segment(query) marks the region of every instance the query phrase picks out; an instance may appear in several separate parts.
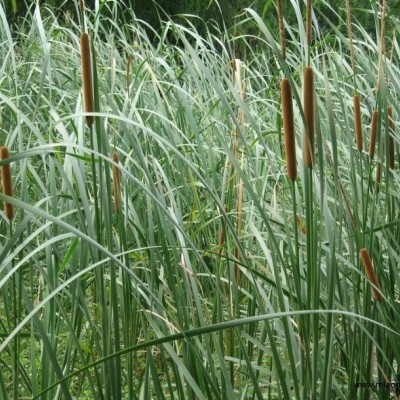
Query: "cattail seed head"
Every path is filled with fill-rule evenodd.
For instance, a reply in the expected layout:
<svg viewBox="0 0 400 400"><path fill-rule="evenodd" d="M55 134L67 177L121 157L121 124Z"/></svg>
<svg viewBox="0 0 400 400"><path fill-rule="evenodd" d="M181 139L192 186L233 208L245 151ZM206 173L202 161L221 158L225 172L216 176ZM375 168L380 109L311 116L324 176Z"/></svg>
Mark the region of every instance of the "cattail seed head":
<svg viewBox="0 0 400 400"><path fill-rule="evenodd" d="M10 163L2 165L1 169L3 193L5 195L12 197L13 195L12 187L11 168ZM14 217L14 208L12 204L4 202L4 209L6 217L10 220ZM8 147L0 147L0 156L1 160L5 160L9 158L9 151Z"/></svg>
<svg viewBox="0 0 400 400"><path fill-rule="evenodd" d="M83 92L84 96L85 112L93 112L94 110L93 90L92 77L91 61L90 50L89 37L86 32L82 32L80 38L81 57L82 73ZM94 122L94 117L91 115L86 117L86 122L90 127Z"/></svg>
<svg viewBox="0 0 400 400"><path fill-rule="evenodd" d="M79 0L79 7L81 12L84 12L84 7L83 0Z"/></svg>
<svg viewBox="0 0 400 400"><path fill-rule="evenodd" d="M394 131L394 127L393 112L392 107L388 107L387 111L388 115L388 122L389 142L389 167L394 170L395 162L395 152Z"/></svg>
<svg viewBox="0 0 400 400"><path fill-rule="evenodd" d="M282 79L281 84L281 101L282 105L283 127L284 131L285 153L286 160L287 174L290 180L295 181L297 176L297 166L296 159L295 138L294 123L293 108L293 102L291 88L288 79Z"/></svg>
<svg viewBox="0 0 400 400"><path fill-rule="evenodd" d="M120 192L121 172L119 168L113 164L112 168L113 182L113 187L114 205L116 213L119 213L120 207L120 199L121 195ZM118 153L114 152L112 155L112 159L115 163L119 164L119 157Z"/></svg>
<svg viewBox="0 0 400 400"><path fill-rule="evenodd" d="M366 273L368 278L373 285L372 289L374 298L377 301L381 301L383 300L383 296L380 291L380 287L378 279L376 274L374 268L369 252L366 248L364 248L360 250L360 254Z"/></svg>
<svg viewBox="0 0 400 400"><path fill-rule="evenodd" d="M360 98L359 95L354 95L353 99L354 115L354 124L355 132L356 146L358 151L362 153L363 147L362 129L361 120Z"/></svg>
<svg viewBox="0 0 400 400"><path fill-rule="evenodd" d="M313 164L314 150L314 90L313 75L313 71L312 67L307 66L304 70L303 95L303 108L305 119L305 128L303 136L303 152L304 162L306 166L312 168Z"/></svg>
<svg viewBox="0 0 400 400"><path fill-rule="evenodd" d="M371 123L371 133L369 149L369 156L371 160L374 158L376 142L377 137L378 123L378 111L374 110L372 114Z"/></svg>

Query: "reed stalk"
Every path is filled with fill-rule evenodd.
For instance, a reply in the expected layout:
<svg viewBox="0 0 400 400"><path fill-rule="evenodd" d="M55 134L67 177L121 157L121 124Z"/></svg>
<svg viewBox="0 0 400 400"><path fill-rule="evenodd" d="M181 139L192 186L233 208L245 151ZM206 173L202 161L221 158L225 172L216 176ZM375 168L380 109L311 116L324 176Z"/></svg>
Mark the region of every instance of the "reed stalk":
<svg viewBox="0 0 400 400"><path fill-rule="evenodd" d="M293 105L293 101L291 89L289 81L286 79L282 79L281 84L281 99L282 107L283 123L284 135L285 149L285 153L287 172L288 177L291 181L295 181L297 177L297 165L296 158L295 137L294 124Z"/></svg>
<svg viewBox="0 0 400 400"><path fill-rule="evenodd" d="M9 163L2 165L1 169L2 175L2 182L3 194L12 197L13 195L12 181L11 172L11 167ZM4 211L6 216L10 221L14 216L14 206L8 202L4 201ZM9 158L9 151L8 147L1 147L0 152L0 156L1 160L5 160Z"/></svg>
<svg viewBox="0 0 400 400"><path fill-rule="evenodd" d="M383 300L383 296L380 290L380 285L374 268L372 260L369 253L368 249L364 248L360 250L360 254L366 273L368 278L373 285L372 289L373 291L373 296L375 300L379 302Z"/></svg>
<svg viewBox="0 0 400 400"><path fill-rule="evenodd" d="M303 135L303 152L304 162L306 166L311 168L313 167L314 149L314 92L313 71L312 67L309 66L304 69L303 94L303 108L305 120L305 127Z"/></svg>
<svg viewBox="0 0 400 400"><path fill-rule="evenodd" d="M82 73L82 79L84 99L85 112L89 113L94 112L93 85L92 79L91 60L89 40L89 36L86 32L82 32L80 38L81 59ZM94 115L86 115L86 122L89 127L94 123Z"/></svg>

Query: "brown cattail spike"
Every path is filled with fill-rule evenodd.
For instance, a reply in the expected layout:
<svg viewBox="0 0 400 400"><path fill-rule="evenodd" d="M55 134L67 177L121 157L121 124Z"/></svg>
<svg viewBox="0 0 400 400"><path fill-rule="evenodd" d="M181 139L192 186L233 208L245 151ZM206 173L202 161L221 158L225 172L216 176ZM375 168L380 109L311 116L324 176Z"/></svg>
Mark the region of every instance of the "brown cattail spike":
<svg viewBox="0 0 400 400"><path fill-rule="evenodd" d="M376 274L374 268L369 252L366 248L364 248L360 250L360 254L366 273L368 278L373 285L372 289L374 298L378 301L382 301L383 300L383 296L380 291L380 287L378 279Z"/></svg>
<svg viewBox="0 0 400 400"><path fill-rule="evenodd" d="M362 153L363 147L362 129L361 120L361 119L360 99L358 95L354 95L353 99L354 113L354 124L355 132L356 146L358 151Z"/></svg>
<svg viewBox="0 0 400 400"><path fill-rule="evenodd" d="M379 193L380 187L381 177L382 173L381 162L379 162L377 163L376 174L376 179L375 177L376 185L376 192Z"/></svg>
<svg viewBox="0 0 400 400"><path fill-rule="evenodd" d="M87 32L82 32L80 38L81 55L82 75L83 90L84 96L85 112L94 112L93 91L92 77L91 62L90 51L89 38ZM86 116L86 123L90 126L94 123L94 116Z"/></svg>
<svg viewBox="0 0 400 400"><path fill-rule="evenodd" d="M373 160L375 152L376 141L377 137L378 123L378 111L374 110L372 114L371 123L371 133L369 149L369 156L371 160Z"/></svg>
<svg viewBox="0 0 400 400"><path fill-rule="evenodd" d="M303 136L303 152L304 162L306 166L312 168L313 164L314 150L314 90L313 75L313 71L312 67L306 67L304 70L303 95L303 108L305 120L305 128Z"/></svg>
<svg viewBox="0 0 400 400"><path fill-rule="evenodd" d="M12 187L11 168L10 163L6 164L3 164L1 168L2 176L2 180L3 194L12 197L13 195ZM7 202L4 202L4 209L6 217L11 220L14 215L14 209L13 205ZM1 160L5 160L9 158L9 151L8 147L0 147L0 156Z"/></svg>
<svg viewBox="0 0 400 400"><path fill-rule="evenodd" d="M116 213L119 213L120 207L120 191L121 173L120 169L116 166L114 164L112 168L113 182L113 187L114 205ZM115 163L119 164L119 157L118 153L114 152L112 155L112 159Z"/></svg>
<svg viewBox="0 0 400 400"><path fill-rule="evenodd" d="M281 101L282 105L283 127L284 131L285 153L287 172L288 176L291 181L295 181L297 176L296 154L295 143L294 119L293 112L293 102L291 88L288 79L282 79L281 84Z"/></svg>
<svg viewBox="0 0 400 400"><path fill-rule="evenodd" d="M388 107L387 111L388 115L388 122L389 142L389 167L394 170L395 162L395 152L394 131L394 127L393 112L392 107Z"/></svg>

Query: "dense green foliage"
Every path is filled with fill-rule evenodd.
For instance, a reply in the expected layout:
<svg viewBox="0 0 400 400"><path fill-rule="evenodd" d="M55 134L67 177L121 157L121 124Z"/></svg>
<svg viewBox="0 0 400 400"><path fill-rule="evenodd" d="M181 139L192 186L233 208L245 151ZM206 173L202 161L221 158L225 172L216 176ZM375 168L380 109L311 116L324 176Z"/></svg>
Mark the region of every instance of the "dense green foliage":
<svg viewBox="0 0 400 400"><path fill-rule="evenodd" d="M225 28L192 16L164 22L150 35L147 23L136 20L132 11L111 0L99 10L87 7L84 17L75 4L68 13L44 3L22 16L16 29L9 24L0 2L0 145L10 148L11 158L0 161L0 167L11 163L14 196L0 195L0 199L15 206L15 218L0 215L0 399L147 399L388 399L391 391L383 387L359 388L356 383L393 382L395 392L400 356L399 266L400 262L400 144L398 124L400 119L399 21L389 8L385 31L386 55L379 63L381 19L376 3L353 13L355 68L351 67L349 42L344 11L324 1L315 2L312 44L306 44L303 5L293 0L284 10L288 57L281 56L273 2L265 2L263 10L246 9L232 27ZM315 154L313 169L303 166L303 131L302 78L305 65L312 66L315 86ZM287 178L283 139L280 82L286 76L293 94L298 179L293 182ZM83 103L80 34L85 26L91 40L95 123L88 127ZM359 93L364 144L360 152L354 141L353 93ZM360 250L366 248L372 258L380 288L373 288L360 259ZM377 139L374 158L369 155L371 113L377 109ZM394 169L389 162L391 137L396 148ZM388 118L388 106L393 107L394 136ZM371 29L359 22L367 14ZM382 297L375 301L377 289Z"/></svg>

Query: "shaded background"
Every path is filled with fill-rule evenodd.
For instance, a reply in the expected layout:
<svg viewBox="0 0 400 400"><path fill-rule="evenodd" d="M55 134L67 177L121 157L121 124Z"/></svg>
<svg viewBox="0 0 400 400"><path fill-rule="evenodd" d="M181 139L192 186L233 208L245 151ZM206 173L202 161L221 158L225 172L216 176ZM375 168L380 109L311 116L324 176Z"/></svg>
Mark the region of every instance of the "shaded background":
<svg viewBox="0 0 400 400"><path fill-rule="evenodd" d="M251 7L262 17L268 27L275 29L277 24L275 6L276 1L269 0L158 0L105 0L110 8L116 1L120 6L121 10L128 7L133 10L137 18L146 21L154 30L159 31L162 20L166 20L167 16L184 23L184 18L179 18L179 14L190 14L196 15L201 18L191 20L201 35L205 22L211 20L221 28L224 24L229 30L235 25L235 17L246 7ZM375 30L374 16L371 12L371 5L375 4L375 0L350 0L354 18L358 19L369 33L374 34ZM27 10L36 4L37 0L0 0L5 7L8 20L14 23L20 18L26 15ZM40 5L49 5L58 9L61 18L65 12L76 12L76 0L39 0ZM339 23L338 19L321 0L313 0L314 10L321 10L334 25ZM296 17L289 0L283 0L284 10L284 17L289 24L297 24ZM331 3L335 10L344 17L345 0L333 0ZM235 29L235 34L251 34L251 24L242 24ZM391 13L398 13L400 9L400 0L389 1ZM85 0L86 8L95 8L95 0ZM330 30L328 25L321 19L320 23L323 28ZM122 23L130 21L124 21L124 12L119 13ZM154 36L149 29L149 37ZM97 0L101 4L104 0Z"/></svg>

